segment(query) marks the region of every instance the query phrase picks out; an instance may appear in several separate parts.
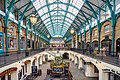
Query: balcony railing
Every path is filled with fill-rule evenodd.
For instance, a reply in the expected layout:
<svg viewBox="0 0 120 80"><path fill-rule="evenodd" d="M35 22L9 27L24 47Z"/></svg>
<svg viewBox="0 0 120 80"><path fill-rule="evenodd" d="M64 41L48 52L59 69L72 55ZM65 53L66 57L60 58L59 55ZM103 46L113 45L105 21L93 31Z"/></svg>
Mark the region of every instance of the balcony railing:
<svg viewBox="0 0 120 80"><path fill-rule="evenodd" d="M6 52L8 53L5 52L0 54L4 54L2 55L0 55L0 67L2 67L10 64L18 61L26 58L41 52L45 50L43 49L35 49L37 50L33 50L25 51L27 50L18 51Z"/></svg>
<svg viewBox="0 0 120 80"><path fill-rule="evenodd" d="M74 49L72 48L71 50L79 53L87 56L98 60L101 61L108 63L112 65L120 67L120 61L119 57L115 55L110 55L113 54L117 54L115 52L107 51L99 50L101 51L96 50L92 50L80 49Z"/></svg>

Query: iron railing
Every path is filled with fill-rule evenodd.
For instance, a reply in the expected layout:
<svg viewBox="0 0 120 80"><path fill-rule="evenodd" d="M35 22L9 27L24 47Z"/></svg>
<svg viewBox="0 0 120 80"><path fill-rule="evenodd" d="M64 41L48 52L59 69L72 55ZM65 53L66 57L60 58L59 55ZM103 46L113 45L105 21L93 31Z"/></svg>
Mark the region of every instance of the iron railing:
<svg viewBox="0 0 120 80"><path fill-rule="evenodd" d="M0 55L0 67L2 67L10 64L18 61L26 58L41 52L45 50L43 49L34 49L36 50L31 50L27 51L29 50L16 51L8 52L0 53L0 54L4 54L2 55Z"/></svg>
<svg viewBox="0 0 120 80"><path fill-rule="evenodd" d="M72 48L71 50L79 53L87 56L101 61L111 64L115 66L116 66L120 67L120 60L118 56L117 54L116 56L116 52L109 51L105 51L101 50L100 51L96 50L90 50L82 49L78 49ZM112 54L112 55L111 56L111 54Z"/></svg>

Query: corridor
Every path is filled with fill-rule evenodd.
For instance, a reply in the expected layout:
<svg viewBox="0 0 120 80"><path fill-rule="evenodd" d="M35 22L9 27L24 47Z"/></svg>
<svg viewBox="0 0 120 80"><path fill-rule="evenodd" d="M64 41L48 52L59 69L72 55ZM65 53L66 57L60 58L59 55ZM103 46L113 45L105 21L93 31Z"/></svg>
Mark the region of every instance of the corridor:
<svg viewBox="0 0 120 80"><path fill-rule="evenodd" d="M66 60L64 61L70 62L70 70L73 76L73 79L76 80L98 80L98 78L89 78L85 77L84 72L81 70L77 68L78 67L74 65L73 62L69 61L70 60ZM47 63L42 65L41 64L40 69L42 69L42 75L37 77L35 80L44 80L46 76L47 72L47 69L50 69L49 65L50 67L50 65L51 64ZM55 78L55 80L56 80L56 79ZM57 80L58 80L58 79L57 78Z"/></svg>

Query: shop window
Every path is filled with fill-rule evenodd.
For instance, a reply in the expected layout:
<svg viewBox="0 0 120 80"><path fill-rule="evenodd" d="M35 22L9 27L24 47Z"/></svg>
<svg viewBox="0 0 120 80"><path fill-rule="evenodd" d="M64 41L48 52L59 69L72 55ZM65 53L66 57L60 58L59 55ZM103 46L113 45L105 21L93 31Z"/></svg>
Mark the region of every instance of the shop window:
<svg viewBox="0 0 120 80"><path fill-rule="evenodd" d="M16 49L17 47L16 38L14 37L10 37L9 39L9 43L8 48L11 49Z"/></svg>
<svg viewBox="0 0 120 80"><path fill-rule="evenodd" d="M21 37L20 42L20 49L25 49L25 38L23 37Z"/></svg>
<svg viewBox="0 0 120 80"><path fill-rule="evenodd" d="M104 28L104 33L108 33L110 30L110 25L106 25Z"/></svg>
<svg viewBox="0 0 120 80"><path fill-rule="evenodd" d="M4 0L0 0L0 10L4 12L5 8L4 10Z"/></svg>
<svg viewBox="0 0 120 80"><path fill-rule="evenodd" d="M11 76L12 75L8 74L8 80L11 80Z"/></svg>
<svg viewBox="0 0 120 80"><path fill-rule="evenodd" d="M0 36L0 51L2 48L2 36Z"/></svg>
<svg viewBox="0 0 120 80"><path fill-rule="evenodd" d="M27 48L30 48L30 41L31 40L27 39Z"/></svg>
<svg viewBox="0 0 120 80"><path fill-rule="evenodd" d="M5 76L4 75L1 79L1 80L5 80Z"/></svg>

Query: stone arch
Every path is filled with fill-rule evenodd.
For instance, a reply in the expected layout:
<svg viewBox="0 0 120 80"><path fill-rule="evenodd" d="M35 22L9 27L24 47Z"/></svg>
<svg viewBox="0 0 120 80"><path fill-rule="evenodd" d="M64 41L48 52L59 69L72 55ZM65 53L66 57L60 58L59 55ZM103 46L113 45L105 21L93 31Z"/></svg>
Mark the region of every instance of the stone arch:
<svg viewBox="0 0 120 80"><path fill-rule="evenodd" d="M65 52L62 54L63 58L64 59L69 59L69 53Z"/></svg>
<svg viewBox="0 0 120 80"><path fill-rule="evenodd" d="M112 25L111 21L108 20L104 22L101 26L100 39L101 42L104 38L105 40L105 36L108 35L110 40L111 38L112 40ZM104 30L105 25L106 26L110 26L110 28L109 32L104 33L105 28Z"/></svg>
<svg viewBox="0 0 120 80"><path fill-rule="evenodd" d="M94 49L98 49L98 40L94 40L92 43L92 48Z"/></svg>
<svg viewBox="0 0 120 80"><path fill-rule="evenodd" d="M117 19L115 29L115 53L117 50L116 51L117 46L116 45L118 44L116 43L117 41L120 37L119 33L120 35L120 16L118 16Z"/></svg>
<svg viewBox="0 0 120 80"><path fill-rule="evenodd" d="M119 38L117 39L116 40L116 54L118 57L118 53L120 53L120 38Z"/></svg>
<svg viewBox="0 0 120 80"><path fill-rule="evenodd" d="M33 62L32 60L32 65L37 66L37 57L34 57Z"/></svg>
<svg viewBox="0 0 120 80"><path fill-rule="evenodd" d="M0 18L0 27L4 28L2 27L4 27L4 22L2 18Z"/></svg>

